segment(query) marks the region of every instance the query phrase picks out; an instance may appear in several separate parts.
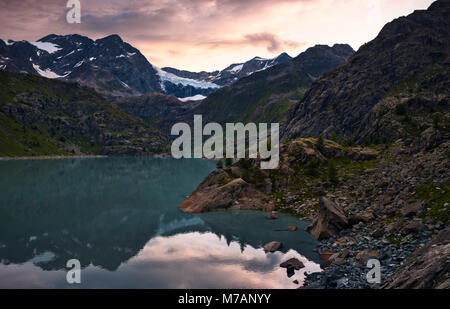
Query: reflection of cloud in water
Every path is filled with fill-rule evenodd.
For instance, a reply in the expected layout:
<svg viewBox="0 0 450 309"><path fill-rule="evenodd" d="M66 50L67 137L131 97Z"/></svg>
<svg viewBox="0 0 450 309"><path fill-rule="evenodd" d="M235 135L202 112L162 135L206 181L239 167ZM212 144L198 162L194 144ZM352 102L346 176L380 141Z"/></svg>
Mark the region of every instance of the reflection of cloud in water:
<svg viewBox="0 0 450 309"><path fill-rule="evenodd" d="M320 271L320 266L301 255L294 250L290 250L286 253L278 252L271 254L266 254L261 248L257 249L247 245L242 253L239 242L233 242L228 246L226 239L211 233L204 233L194 232L165 237L159 236L151 239L135 257L124 263L114 272L90 265L82 270L82 285L71 286L65 281L66 271L43 271L33 263L47 261L51 256L50 252L22 265L0 265L0 277L12 279L7 282L3 282L4 287L35 288L52 287L63 288L239 288L265 288L269 289L288 288L298 288L292 281L297 280L302 284L304 280L304 271L309 273ZM290 258L297 258L305 264L305 268L298 271L293 277L288 278L285 270L278 265ZM3 283L0 279L0 289Z"/></svg>
<svg viewBox="0 0 450 309"><path fill-rule="evenodd" d="M140 272L153 279L149 287L186 288L294 288L298 286L292 283L297 279L301 284L304 279L303 271L312 272L320 271L320 265L310 261L292 249L284 254L280 252L266 254L263 250L247 246L242 254L239 243L233 242L228 246L225 239L221 239L212 233L190 233L166 237L157 237L151 240L138 255L123 266L130 272ZM287 278L286 270L279 267L279 264L290 258L294 257L305 263L305 268L301 270L292 278Z"/></svg>

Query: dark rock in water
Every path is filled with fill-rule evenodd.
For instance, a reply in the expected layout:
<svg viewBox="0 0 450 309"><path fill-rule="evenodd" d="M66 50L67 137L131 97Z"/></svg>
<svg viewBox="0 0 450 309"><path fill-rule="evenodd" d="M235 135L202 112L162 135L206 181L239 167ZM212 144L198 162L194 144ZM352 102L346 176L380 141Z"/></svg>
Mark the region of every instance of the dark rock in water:
<svg viewBox="0 0 450 309"><path fill-rule="evenodd" d="M449 282L450 268L449 258L450 254L450 226L438 234L422 248L416 251L406 259L405 263L400 267L382 288L393 289L419 289L442 288L450 288Z"/></svg>
<svg viewBox="0 0 450 309"><path fill-rule="evenodd" d="M273 213L272 213L266 218L270 220L274 220L278 219L276 215Z"/></svg>
<svg viewBox="0 0 450 309"><path fill-rule="evenodd" d="M292 258L280 264L280 267L285 268L293 267L294 269L298 270L305 267L303 263L297 259L296 258Z"/></svg>
<svg viewBox="0 0 450 309"><path fill-rule="evenodd" d="M264 250L268 252L272 252L272 253L277 251L282 247L282 243L280 242L274 241L269 243L265 245L264 246Z"/></svg>
<svg viewBox="0 0 450 309"><path fill-rule="evenodd" d="M298 228L295 226L289 226L285 228L285 232L286 231L292 232L297 231Z"/></svg>
<svg viewBox="0 0 450 309"><path fill-rule="evenodd" d="M314 237L318 240L321 240L329 238L340 231L349 226L349 222L342 209L337 204L326 198L322 197L319 198L320 208L318 217L314 220L312 224L305 229Z"/></svg>
<svg viewBox="0 0 450 309"><path fill-rule="evenodd" d="M290 278L295 275L295 268L291 266L287 267L287 274L288 278Z"/></svg>

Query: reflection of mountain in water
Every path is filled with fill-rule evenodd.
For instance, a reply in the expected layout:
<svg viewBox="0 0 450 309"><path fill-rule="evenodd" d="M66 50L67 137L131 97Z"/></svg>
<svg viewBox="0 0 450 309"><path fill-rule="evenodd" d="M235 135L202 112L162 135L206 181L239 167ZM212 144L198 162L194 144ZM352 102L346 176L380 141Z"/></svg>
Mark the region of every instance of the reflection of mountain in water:
<svg viewBox="0 0 450 309"><path fill-rule="evenodd" d="M214 163L202 160L179 160L155 158L110 158L106 159L85 159L0 162L0 194L2 198L0 206L0 259L5 263L23 263L42 253L49 251L55 253L55 258L50 262L41 265L47 269L63 269L67 260L73 258L79 259L84 267L92 263L113 271L124 261L135 255L158 231L161 213L165 215L165 222L188 217L178 209L178 205L214 167Z"/></svg>
<svg viewBox="0 0 450 309"><path fill-rule="evenodd" d="M300 231L296 233L274 232L286 225L297 225L301 231L303 224L295 218L284 216L275 221L266 220L264 214L256 212L233 212L205 214L198 216L182 213L177 206L214 167L214 162L199 160L180 160L148 158L109 158L105 159L81 159L38 161L16 161L0 162L0 192L2 199L0 206L0 260L4 264L20 264L31 260L45 270L65 269L67 260L78 258L84 268L90 264L109 270L116 270L124 262L136 255L154 236L169 236L190 232L213 232L220 238L224 236L228 244L238 240L242 251L248 245L258 249L263 243L282 237L287 248L292 248L303 253L309 260L318 260L312 250L315 244L309 235Z"/></svg>
<svg viewBox="0 0 450 309"><path fill-rule="evenodd" d="M288 215L278 214L278 220L268 220L266 214L260 212L250 211L230 211L226 213L207 213L199 215L202 219L213 232L220 236L221 235L226 239L228 244L232 241L239 241L242 252L247 245L257 248L271 241L282 241L284 248L281 248L283 252L293 249L299 252L310 260L318 262L318 255L312 251L316 247L317 243L308 233L304 232L304 228L309 224ZM298 227L298 231L294 232L279 231L286 227L294 225Z"/></svg>

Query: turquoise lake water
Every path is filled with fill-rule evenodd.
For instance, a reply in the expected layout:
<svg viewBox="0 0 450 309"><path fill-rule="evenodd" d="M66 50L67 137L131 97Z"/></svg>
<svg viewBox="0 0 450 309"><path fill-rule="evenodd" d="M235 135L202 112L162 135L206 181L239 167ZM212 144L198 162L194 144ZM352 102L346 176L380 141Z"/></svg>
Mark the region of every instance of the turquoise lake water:
<svg viewBox="0 0 450 309"><path fill-rule="evenodd" d="M315 240L303 230L308 223L288 215L279 214L279 220L267 220L264 212L230 211L195 215L183 213L178 206L215 167L215 162L204 160L178 160L167 158L79 158L81 159L0 161L0 288L297 288L303 283L304 273L320 271L318 255L312 251L316 244ZM78 259L81 263L81 284L68 284L66 262L71 259ZM306 267L289 277L279 264L292 257L302 260ZM266 254L261 246L270 241L280 241L284 244L283 251ZM290 224L298 226L298 232L277 232Z"/></svg>

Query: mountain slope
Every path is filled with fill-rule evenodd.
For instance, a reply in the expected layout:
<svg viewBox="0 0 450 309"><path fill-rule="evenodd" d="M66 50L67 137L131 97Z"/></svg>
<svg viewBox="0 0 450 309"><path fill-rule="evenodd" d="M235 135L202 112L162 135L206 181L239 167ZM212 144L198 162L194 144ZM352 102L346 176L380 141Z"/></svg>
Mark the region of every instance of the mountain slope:
<svg viewBox="0 0 450 309"><path fill-rule="evenodd" d="M115 106L107 102L98 94L90 89L73 83L48 79L32 75L7 72L0 72L0 156L21 156L75 154L103 154L108 155L158 153L164 150L167 142L161 133L139 120L123 112Z"/></svg>
<svg viewBox="0 0 450 309"><path fill-rule="evenodd" d="M172 125L176 123L178 118L182 114L187 110L199 103L195 102L183 102L174 97L160 94L151 94L136 97L118 98L111 102L126 113L135 117L142 119L153 127L158 128L169 136Z"/></svg>
<svg viewBox="0 0 450 309"><path fill-rule="evenodd" d="M427 11L417 11L406 17L401 17L386 25L375 39L365 45L344 65L330 72L315 82L302 100L290 109L286 126L282 129L284 137L291 138L310 135L315 136L323 135L329 137L335 133L343 139L349 139L357 143L384 141L393 141L400 137L425 135L429 134L432 127L448 130L449 120L448 107L450 87L449 81L450 63L450 0L442 0L434 2Z"/></svg>
<svg viewBox="0 0 450 309"><path fill-rule="evenodd" d="M212 94L199 105L191 113L202 114L204 119L221 123L241 121L245 122L250 121L260 122L281 121L288 108L300 99L316 77L339 65L343 64L354 51L349 45L336 45L332 47L320 45L310 48L292 60L269 68L241 79L232 85L220 89Z"/></svg>

